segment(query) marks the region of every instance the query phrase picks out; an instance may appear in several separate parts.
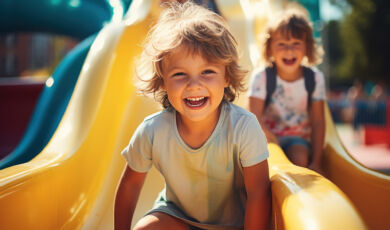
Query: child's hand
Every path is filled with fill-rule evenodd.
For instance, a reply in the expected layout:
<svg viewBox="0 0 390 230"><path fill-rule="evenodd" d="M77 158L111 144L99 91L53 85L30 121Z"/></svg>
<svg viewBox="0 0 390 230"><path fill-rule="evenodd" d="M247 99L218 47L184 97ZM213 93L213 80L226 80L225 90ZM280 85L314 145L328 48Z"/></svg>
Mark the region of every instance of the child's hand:
<svg viewBox="0 0 390 230"><path fill-rule="evenodd" d="M307 167L312 170L313 170L322 175L325 175L323 170L322 169L321 165L318 163L314 162L312 163Z"/></svg>

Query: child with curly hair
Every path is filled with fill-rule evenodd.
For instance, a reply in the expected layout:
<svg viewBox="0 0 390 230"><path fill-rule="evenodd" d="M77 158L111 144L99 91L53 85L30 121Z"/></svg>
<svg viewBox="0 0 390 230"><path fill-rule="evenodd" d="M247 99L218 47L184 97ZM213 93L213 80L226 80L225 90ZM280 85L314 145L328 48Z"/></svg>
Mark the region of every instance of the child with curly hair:
<svg viewBox="0 0 390 230"><path fill-rule="evenodd" d="M200 6L189 2L181 4L171 2L163 12L157 24L152 28L144 50L138 72L144 84L140 91L153 95L163 105L164 110L148 117L141 123L133 135L129 144L122 153L128 164L122 176L117 192L115 204L115 229L129 229L139 194L148 170L154 165L165 179L165 187L159 195L153 208L135 225L136 229L265 229L269 221L270 207L270 188L267 159L269 155L265 136L255 116L251 113L231 103L240 91L244 91L243 82L246 73L238 64L237 44L222 17Z"/></svg>
<svg viewBox="0 0 390 230"><path fill-rule="evenodd" d="M309 19L303 11L296 8L282 12L275 20L271 20L264 37L264 58L268 65L266 69L254 69L251 80L249 94L249 110L255 114L263 129L269 142L278 143L292 162L297 165L310 168L321 173L321 161L325 130L324 112L325 86L323 74L319 70L308 67L321 62L322 49L316 45Z"/></svg>

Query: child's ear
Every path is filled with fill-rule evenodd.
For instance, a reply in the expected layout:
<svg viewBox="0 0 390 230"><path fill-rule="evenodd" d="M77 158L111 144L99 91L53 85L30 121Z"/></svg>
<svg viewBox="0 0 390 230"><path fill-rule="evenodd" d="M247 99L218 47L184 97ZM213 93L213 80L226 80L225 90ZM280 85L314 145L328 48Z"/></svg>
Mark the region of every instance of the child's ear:
<svg viewBox="0 0 390 230"><path fill-rule="evenodd" d="M164 91L166 91L166 87L164 83L164 81L161 77L161 81L160 88Z"/></svg>
<svg viewBox="0 0 390 230"><path fill-rule="evenodd" d="M224 87L226 87L224 88L229 87L230 83L230 77L226 76L225 78L225 82Z"/></svg>

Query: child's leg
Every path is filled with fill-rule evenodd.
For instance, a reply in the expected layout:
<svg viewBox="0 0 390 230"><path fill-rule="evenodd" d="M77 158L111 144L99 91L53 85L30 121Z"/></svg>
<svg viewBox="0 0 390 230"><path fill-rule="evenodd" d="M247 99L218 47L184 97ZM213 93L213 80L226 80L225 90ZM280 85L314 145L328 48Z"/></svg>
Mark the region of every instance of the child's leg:
<svg viewBox="0 0 390 230"><path fill-rule="evenodd" d="M277 138L281 147L284 151L286 155L290 160L293 164L303 167L307 167L309 163L309 143L305 140L299 137L293 136L287 136L283 137Z"/></svg>
<svg viewBox="0 0 390 230"><path fill-rule="evenodd" d="M167 229L188 230L189 226L180 220L172 216L165 213L159 212L155 212L150 214L143 217L142 219L138 221L134 228L134 230L160 230Z"/></svg>
<svg viewBox="0 0 390 230"><path fill-rule="evenodd" d="M303 145L299 144L296 144L287 149L286 154L293 164L298 165L296 166L306 167L308 166L309 158L309 151L307 147Z"/></svg>

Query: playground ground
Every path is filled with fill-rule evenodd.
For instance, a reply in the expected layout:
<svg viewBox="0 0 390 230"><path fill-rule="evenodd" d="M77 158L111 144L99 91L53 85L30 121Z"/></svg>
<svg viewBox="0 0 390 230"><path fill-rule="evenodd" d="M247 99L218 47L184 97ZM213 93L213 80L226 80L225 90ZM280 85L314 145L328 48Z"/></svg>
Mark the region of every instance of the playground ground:
<svg viewBox="0 0 390 230"><path fill-rule="evenodd" d="M355 159L367 167L383 172L390 174L390 149L385 144L365 145L363 140L364 134L364 130L358 134L354 133L352 126L347 124L337 124L336 128L342 141L349 152Z"/></svg>

